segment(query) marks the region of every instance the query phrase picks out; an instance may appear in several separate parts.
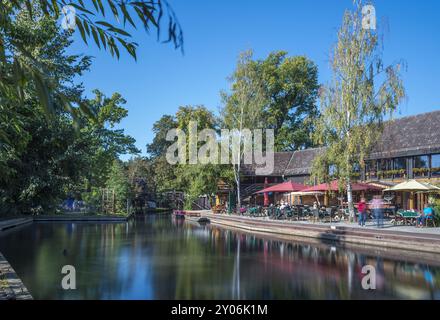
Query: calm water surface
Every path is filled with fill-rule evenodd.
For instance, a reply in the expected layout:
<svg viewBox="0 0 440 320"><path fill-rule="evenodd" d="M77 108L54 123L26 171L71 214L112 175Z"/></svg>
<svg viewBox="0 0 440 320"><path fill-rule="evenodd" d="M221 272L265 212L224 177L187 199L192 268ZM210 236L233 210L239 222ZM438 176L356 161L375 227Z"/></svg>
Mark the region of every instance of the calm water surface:
<svg viewBox="0 0 440 320"><path fill-rule="evenodd" d="M413 262L400 258L389 258L387 254L377 257L377 253L358 252L329 245L316 243L311 245L273 240L234 231L173 220L172 216L145 216L123 224L103 223L35 223L0 236L0 250L12 265L35 299L376 299L383 298L440 299L440 262L424 263L417 259ZM72 265L76 267L77 290L66 291L61 288L61 268L65 265ZM377 289L366 291L361 288L362 266L367 264L376 267Z"/></svg>

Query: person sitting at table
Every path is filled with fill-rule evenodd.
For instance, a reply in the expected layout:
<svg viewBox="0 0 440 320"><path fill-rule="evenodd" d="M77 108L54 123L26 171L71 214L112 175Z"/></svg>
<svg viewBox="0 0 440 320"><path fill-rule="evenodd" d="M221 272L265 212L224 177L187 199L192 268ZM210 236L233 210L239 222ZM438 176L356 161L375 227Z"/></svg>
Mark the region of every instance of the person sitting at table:
<svg viewBox="0 0 440 320"><path fill-rule="evenodd" d="M426 203L423 211L419 216L417 219L417 227L423 227L424 224L427 218L432 218L433 213L433 209L427 204Z"/></svg>

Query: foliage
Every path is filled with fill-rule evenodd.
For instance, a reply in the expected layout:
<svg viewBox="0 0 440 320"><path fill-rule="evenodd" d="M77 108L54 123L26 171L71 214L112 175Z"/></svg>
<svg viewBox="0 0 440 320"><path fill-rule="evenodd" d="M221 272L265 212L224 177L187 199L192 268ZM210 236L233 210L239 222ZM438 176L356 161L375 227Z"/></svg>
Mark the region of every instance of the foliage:
<svg viewBox="0 0 440 320"><path fill-rule="evenodd" d="M222 173L225 169L225 165L201 164L186 164L172 165L168 163L165 156L167 149L172 143L165 138L168 131L177 128L182 130L188 134L191 121L197 122L198 131L208 128L218 130L218 120L211 111L205 107L201 106L180 106L175 115L165 115L153 125L153 131L155 135L151 144L147 145L147 150L151 156L154 171L155 187L158 192L162 192L174 190L184 191L186 196L185 208L191 208L195 200L202 195L208 195L209 197L217 191L217 186L218 180ZM198 148L202 143L198 141Z"/></svg>
<svg viewBox="0 0 440 320"><path fill-rule="evenodd" d="M177 128L177 122L174 116L168 115L163 115L159 120L154 123L153 128L154 139L153 139L152 143L147 145L147 151L153 158L158 157L165 154L166 150L170 143L166 141L166 135L169 130Z"/></svg>
<svg viewBox="0 0 440 320"><path fill-rule="evenodd" d="M46 115L53 115L56 109L62 109L68 112L75 118L83 114L94 120L93 113L78 95L69 94L60 89L58 76L44 58L39 60L45 52L36 50L34 42L44 40L38 33L32 34L33 24L38 25L47 22L52 29L56 20L62 15L63 7L67 4L74 7L76 11L75 21L82 38L87 43L88 39L92 39L98 47L108 51L119 59L121 46L136 59L137 42L132 41L132 35L127 31L129 25L135 28L140 25L148 31L152 28L157 29L158 40L164 19L168 20L168 38L165 42L173 42L176 48L183 48L183 37L182 30L172 9L165 0L148 1L96 0L89 1L39 0L0 0L0 97L13 97L21 103L25 100L25 90L30 86L35 87L35 96L41 104ZM5 148L9 142L5 137L5 129L0 128L0 136L2 140L2 147ZM113 16L116 21L122 21L122 26L112 23L109 16ZM0 112L4 107L5 102L2 102ZM23 21L23 16L27 22L27 26Z"/></svg>
<svg viewBox="0 0 440 320"><path fill-rule="evenodd" d="M88 155L89 173L85 176L89 187L94 186L98 187L104 185L107 179L108 174L114 160L122 154L137 154L140 152L135 146L135 139L130 136L124 134L124 130L114 128L121 120L127 116L128 112L122 105L126 103L119 93L115 93L108 99L100 90L94 90L95 98L88 100L87 102L91 109L96 113L97 122L82 121L82 125L80 129L80 136L78 143L83 144L87 144L88 150Z"/></svg>
<svg viewBox="0 0 440 320"><path fill-rule="evenodd" d="M226 128L234 131L233 135L237 135L238 141L236 150L237 154L232 155L236 160L233 166L234 179L237 192L237 209L241 208L241 194L240 181L241 175L242 159L246 151L244 145L244 131L259 128L264 128L263 108L267 100L264 91L262 78L255 67L252 61L252 51L241 53L238 60L236 69L230 79L232 86L230 94L223 93L224 108L221 110L222 116L222 125ZM233 144L230 144L231 149Z"/></svg>
<svg viewBox="0 0 440 320"><path fill-rule="evenodd" d="M1 123L0 156L0 213L34 213L38 211L53 211L63 198L70 193L94 196L96 201L98 191L107 181L110 166L115 158L124 153L134 153L138 152L134 145L134 139L124 134L122 130L117 130L113 127L127 115L127 111L121 105L126 103L119 94L115 94L110 98L106 98L100 91L95 91L95 98L90 100L83 98L83 87L74 83L74 79L88 70L91 62L90 58L66 54L66 49L71 43L71 34L60 30L54 21L44 16L34 22L27 14L19 14L14 22L15 40L21 43L32 53L34 61L42 61L57 78L56 89L68 96L77 96L93 110L97 116L95 122L89 122L86 115L78 115L76 121L62 108L55 108L50 118L46 117L42 111L43 107L38 99L37 88L29 82L23 89L23 98L21 99L12 93L5 96L0 96Z"/></svg>
<svg viewBox="0 0 440 320"><path fill-rule="evenodd" d="M174 168L174 173L176 177L176 188L185 192L185 207L190 210L194 201L201 195L207 195L209 198L215 191L216 193L220 167L216 164L200 164L202 163L193 164L187 163L189 164L180 164ZM201 106L180 106L176 114L177 127L188 134L190 133L190 122L197 122L198 131L205 129L217 129L217 120L213 114L206 107L199 105ZM198 140L198 148L202 145Z"/></svg>
<svg viewBox="0 0 440 320"><path fill-rule="evenodd" d="M351 176L358 164L364 167L364 160L375 143L382 129L383 119L395 111L405 94L400 74L401 64L392 65L385 67L382 61L378 33L374 30L364 29L361 22L362 16L362 1L356 1L356 8L354 12L347 11L344 16L342 26L338 33L338 41L333 51L332 64L333 76L332 83L322 88L321 101L321 117L317 123L314 138L316 143L327 146L326 151L315 159L312 171L314 179L327 181L331 179L328 169L330 165L337 167L338 177L341 183L347 185L347 194L351 215L353 215L353 206L351 194Z"/></svg>
<svg viewBox="0 0 440 320"><path fill-rule="evenodd" d="M106 183L106 189L114 190L115 196L115 212L118 214L122 214L127 212L127 202L130 198L130 183L127 174L127 172L121 161L115 159L111 167L108 179Z"/></svg>
<svg viewBox="0 0 440 320"><path fill-rule="evenodd" d="M275 150L280 151L297 150L313 146L311 138L311 133L313 130L313 121L318 115L316 101L318 90L318 75L317 66L305 56L298 56L288 57L286 51L277 51L269 54L267 58L263 60L252 61L256 68L258 76L262 77L264 94L267 100L262 113L265 127L274 129L275 137Z"/></svg>
<svg viewBox="0 0 440 320"><path fill-rule="evenodd" d="M318 114L316 100L318 90L317 67L313 62L303 56L288 57L285 51L272 52L265 60L253 60L253 51L248 51L241 54L238 60L236 69L230 79L232 84L230 93L222 93L224 106L221 111L223 127L231 129L238 129L239 138L242 138L243 130L256 128L273 129L275 137L275 150L283 151L288 150L296 150L312 146L311 134L315 120ZM240 191L239 180L241 163L234 166L235 180L237 191L238 204L240 207ZM240 147L238 158L242 158L245 150Z"/></svg>

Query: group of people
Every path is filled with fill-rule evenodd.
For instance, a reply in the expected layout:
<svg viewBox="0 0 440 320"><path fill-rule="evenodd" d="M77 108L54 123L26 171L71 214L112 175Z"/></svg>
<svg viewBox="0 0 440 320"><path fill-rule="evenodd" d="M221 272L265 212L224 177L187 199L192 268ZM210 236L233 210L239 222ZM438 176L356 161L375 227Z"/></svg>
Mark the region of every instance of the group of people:
<svg viewBox="0 0 440 320"><path fill-rule="evenodd" d="M380 195L375 195L370 203L367 203L365 198L363 196L360 201L357 205L358 213L359 213L358 222L360 226L365 226L367 219L367 208L371 209L375 218L376 218L377 226L379 228L383 227L383 218L384 214L383 213L385 205L383 200Z"/></svg>

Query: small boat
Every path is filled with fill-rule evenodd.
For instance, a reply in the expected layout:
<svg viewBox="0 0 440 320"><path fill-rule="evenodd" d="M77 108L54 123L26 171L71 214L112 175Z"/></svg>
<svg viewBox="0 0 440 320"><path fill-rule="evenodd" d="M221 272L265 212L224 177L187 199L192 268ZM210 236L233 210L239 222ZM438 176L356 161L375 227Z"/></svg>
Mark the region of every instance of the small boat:
<svg viewBox="0 0 440 320"><path fill-rule="evenodd" d="M173 215L177 218L185 218L185 216L190 217L200 217L200 212L196 211L188 210L173 210Z"/></svg>
<svg viewBox="0 0 440 320"><path fill-rule="evenodd" d="M183 210L173 210L173 216L176 218L184 219L185 217L185 211Z"/></svg>

